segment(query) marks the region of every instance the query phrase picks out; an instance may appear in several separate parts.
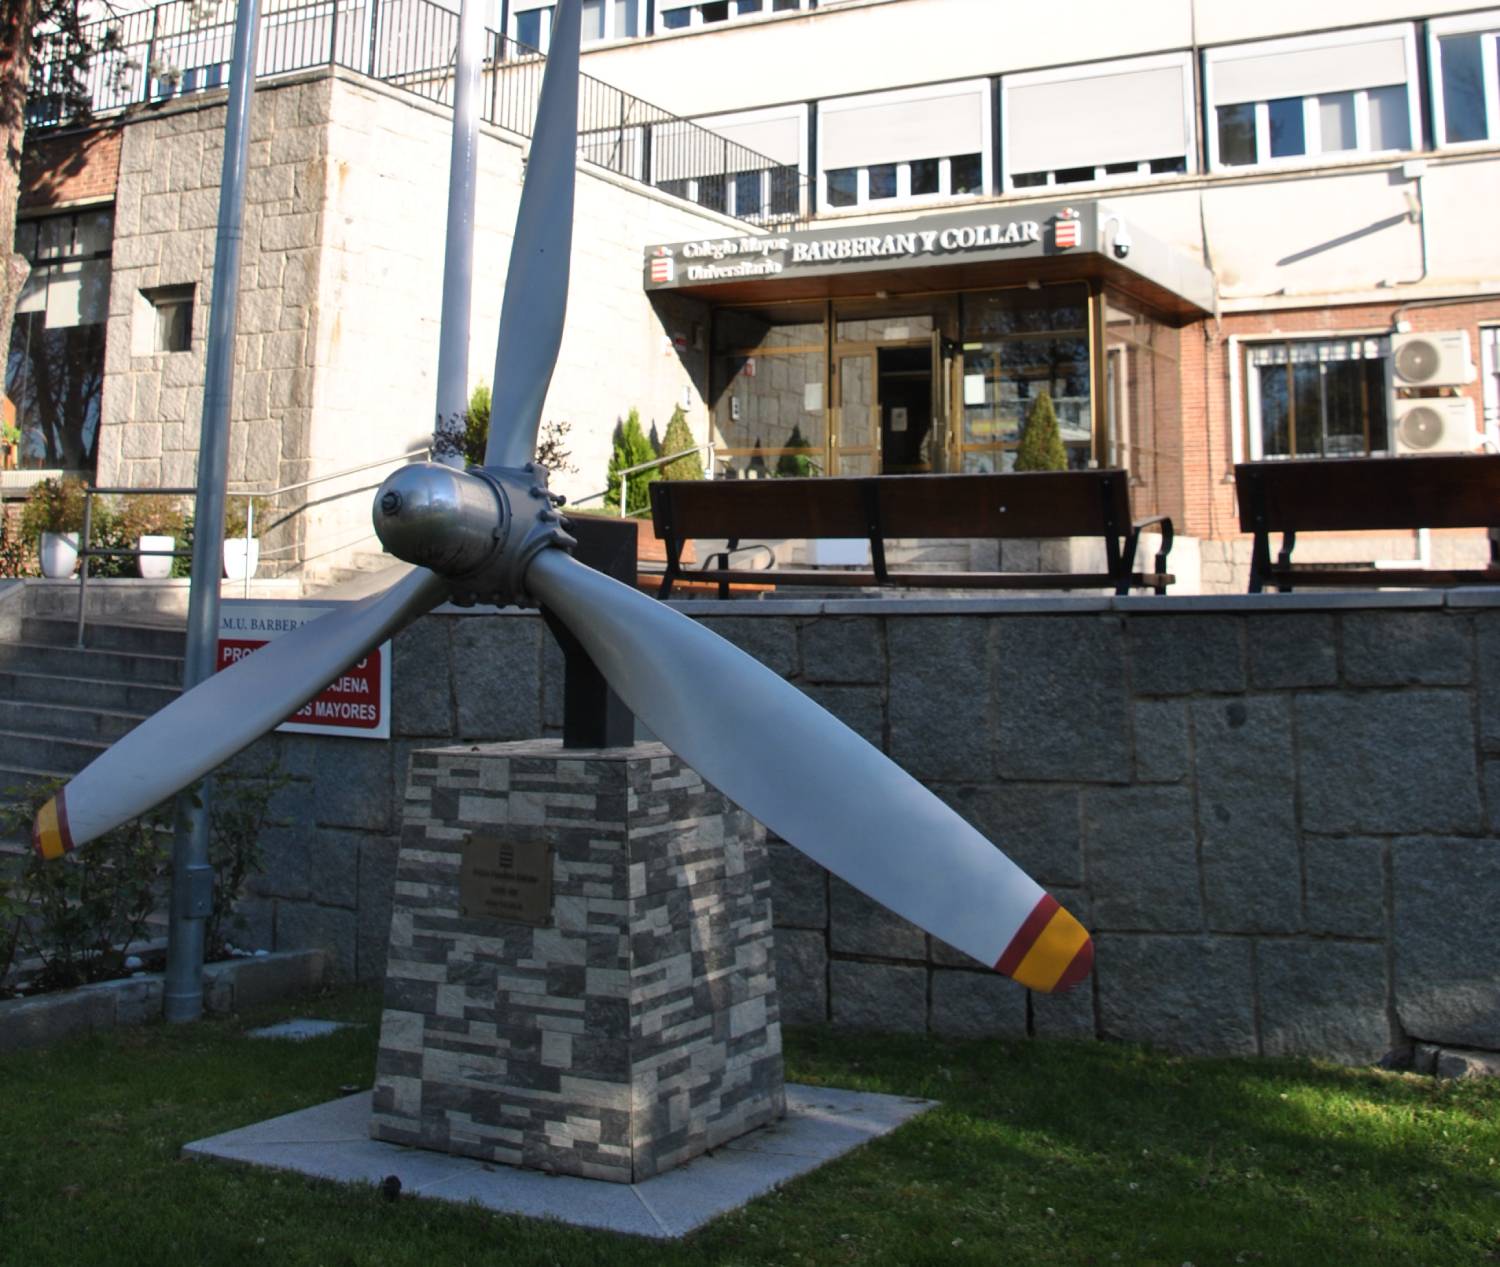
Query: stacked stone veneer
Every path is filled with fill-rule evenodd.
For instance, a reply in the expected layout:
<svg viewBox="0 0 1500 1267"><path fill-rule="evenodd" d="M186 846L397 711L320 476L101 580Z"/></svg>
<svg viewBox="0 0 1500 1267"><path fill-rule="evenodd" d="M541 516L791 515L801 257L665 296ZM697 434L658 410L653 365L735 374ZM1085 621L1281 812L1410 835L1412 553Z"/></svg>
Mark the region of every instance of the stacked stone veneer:
<svg viewBox="0 0 1500 1267"><path fill-rule="evenodd" d="M1277 595L1190 599L695 603L683 607L798 686L892 756L1010 852L1097 932L1097 973L1087 987L1061 998L1030 996L886 913L782 843L770 842L783 1020L919 1032L1127 1038L1198 1052L1308 1053L1357 1062L1416 1041L1500 1050L1500 597L1478 590L1467 594ZM263 945L330 944L344 974L380 974L406 755L436 736L521 738L561 727L561 662L534 615L431 615L396 640L393 744L276 737L245 761L278 749L297 782L283 794L288 823L267 841L273 863L253 912Z"/></svg>
<svg viewBox="0 0 1500 1267"><path fill-rule="evenodd" d="M375 1138L538 1169L625 1182L645 1179L782 1116L785 1110L778 1003L772 968L770 889L763 830L660 745L594 752L566 751L555 741L415 751L407 787L372 1123ZM553 846L552 913L545 928L461 916L459 909L460 859L470 832Z"/></svg>

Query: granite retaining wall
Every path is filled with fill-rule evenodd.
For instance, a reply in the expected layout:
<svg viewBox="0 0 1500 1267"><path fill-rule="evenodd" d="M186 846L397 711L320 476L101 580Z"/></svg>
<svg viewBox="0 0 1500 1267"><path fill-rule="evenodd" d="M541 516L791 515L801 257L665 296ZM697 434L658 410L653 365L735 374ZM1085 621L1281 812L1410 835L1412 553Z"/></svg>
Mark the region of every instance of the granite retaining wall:
<svg viewBox="0 0 1500 1267"><path fill-rule="evenodd" d="M1030 995L872 903L783 843L770 846L783 1020L893 1031L1121 1038L1197 1053L1306 1054L1359 1063L1425 1045L1500 1050L1500 666L1500 592L1139 598L683 603L682 608L793 682L912 772L1006 849L1096 932L1097 970L1090 984L1064 997ZM394 739L388 743L272 735L238 758L231 772L242 776L276 760L290 776L250 912L260 945L330 947L335 974L366 979L383 973L405 772L411 750L464 738L505 740L560 732L561 659L534 613L441 611L403 632L394 646Z"/></svg>

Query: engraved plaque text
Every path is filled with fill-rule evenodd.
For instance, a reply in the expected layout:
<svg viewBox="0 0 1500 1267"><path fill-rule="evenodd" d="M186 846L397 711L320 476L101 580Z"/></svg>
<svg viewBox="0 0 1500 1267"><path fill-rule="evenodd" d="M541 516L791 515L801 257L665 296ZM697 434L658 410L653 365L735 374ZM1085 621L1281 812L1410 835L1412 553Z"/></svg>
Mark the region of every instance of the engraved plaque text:
<svg viewBox="0 0 1500 1267"><path fill-rule="evenodd" d="M552 849L545 843L508 840L493 835L473 834L463 847L459 881L459 914L466 918L484 918L539 927L551 926L552 920Z"/></svg>

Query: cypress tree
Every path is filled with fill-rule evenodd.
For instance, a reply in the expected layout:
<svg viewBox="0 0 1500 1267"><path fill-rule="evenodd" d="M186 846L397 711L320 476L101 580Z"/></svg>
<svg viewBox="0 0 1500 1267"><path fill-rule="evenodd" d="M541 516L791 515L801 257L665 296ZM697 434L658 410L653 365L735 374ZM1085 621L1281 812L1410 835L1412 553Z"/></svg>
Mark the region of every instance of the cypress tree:
<svg viewBox="0 0 1500 1267"><path fill-rule="evenodd" d="M781 477L800 477L812 475L812 463L804 453L784 453L777 459L776 474ZM804 449L810 446L800 430L800 424L794 424L793 430L787 440L785 447L789 449Z"/></svg>
<svg viewBox="0 0 1500 1267"><path fill-rule="evenodd" d="M623 423L618 424L615 432L613 449L608 468L608 490L605 497L605 506L618 510L620 506L620 471L649 461L658 456L641 427L638 410L632 407ZM626 500L626 511L642 511L649 503L648 484L659 476L660 468L631 474L627 479Z"/></svg>
<svg viewBox="0 0 1500 1267"><path fill-rule="evenodd" d="M1014 471L1039 471L1066 470L1068 466L1068 455L1062 439L1052 399L1047 391L1042 391L1034 400L1028 414L1018 447Z"/></svg>
<svg viewBox="0 0 1500 1267"><path fill-rule="evenodd" d="M482 465L487 445L491 410L491 391L486 383L480 382L472 391L465 417L465 435L464 446L466 461L471 465Z"/></svg>
<svg viewBox="0 0 1500 1267"><path fill-rule="evenodd" d="M692 449L696 442L687 421L683 408L679 405L675 407L667 426L661 449L663 456ZM671 480L697 480L705 477L700 451L694 451L661 467L661 478Z"/></svg>

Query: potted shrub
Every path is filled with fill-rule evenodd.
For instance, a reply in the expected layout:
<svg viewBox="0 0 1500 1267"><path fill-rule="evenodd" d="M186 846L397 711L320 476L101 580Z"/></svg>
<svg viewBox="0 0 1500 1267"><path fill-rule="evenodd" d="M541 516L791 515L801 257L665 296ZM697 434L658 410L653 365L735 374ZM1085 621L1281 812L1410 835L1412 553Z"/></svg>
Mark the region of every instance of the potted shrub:
<svg viewBox="0 0 1500 1267"><path fill-rule="evenodd" d="M16 468L18 464L21 433L19 427L13 422L6 419L0 419L0 469L12 470Z"/></svg>
<svg viewBox="0 0 1500 1267"><path fill-rule="evenodd" d="M69 577L76 566L85 505L85 485L77 478L49 479L34 486L22 511L22 539L37 551L43 575L55 579Z"/></svg>
<svg viewBox="0 0 1500 1267"><path fill-rule="evenodd" d="M174 561L172 554L184 529L185 517L180 500L165 494L144 494L125 497L119 513L120 534L126 542L134 542L138 555L138 570L141 577L147 579L164 579L172 574Z"/></svg>
<svg viewBox="0 0 1500 1267"><path fill-rule="evenodd" d="M271 502L269 498L257 496L252 498L231 494L226 501L225 525L223 547L223 571L227 579L241 580L254 577L258 569L260 545L258 536L251 535L264 529L271 511Z"/></svg>

